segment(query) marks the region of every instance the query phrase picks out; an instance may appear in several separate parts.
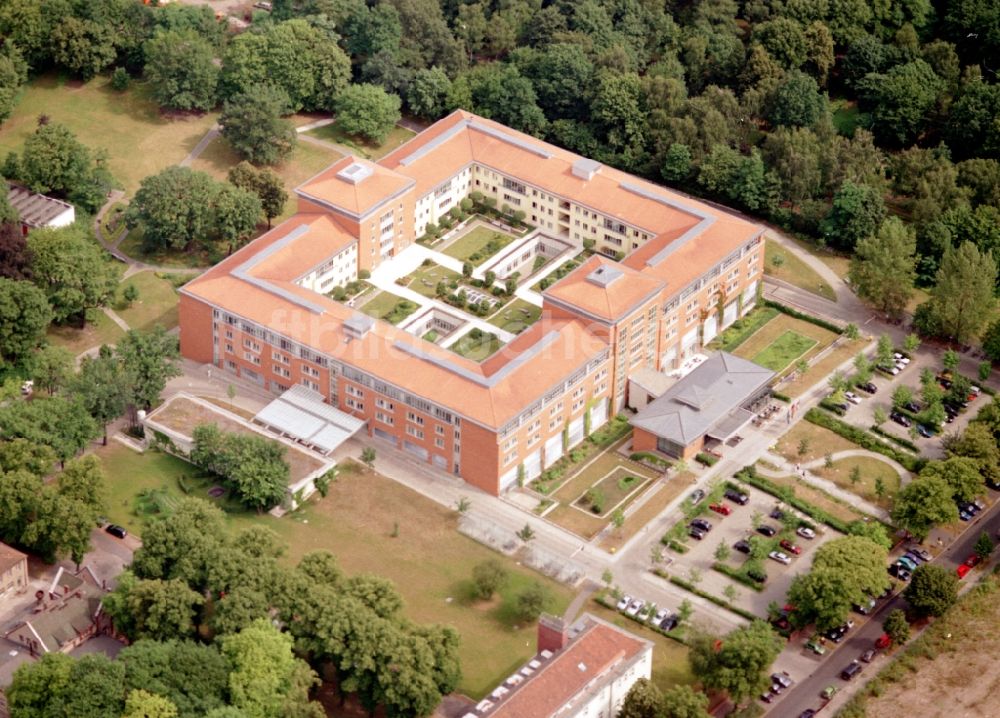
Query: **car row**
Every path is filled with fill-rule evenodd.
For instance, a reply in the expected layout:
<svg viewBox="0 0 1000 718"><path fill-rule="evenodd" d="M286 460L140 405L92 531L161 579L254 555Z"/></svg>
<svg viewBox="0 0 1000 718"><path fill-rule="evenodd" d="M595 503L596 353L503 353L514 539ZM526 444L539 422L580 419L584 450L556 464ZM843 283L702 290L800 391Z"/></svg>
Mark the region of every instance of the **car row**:
<svg viewBox="0 0 1000 718"><path fill-rule="evenodd" d="M794 685L794 681L787 672L777 672L770 675L771 684L770 688L759 697L764 703L771 703L775 698Z"/></svg>
<svg viewBox="0 0 1000 718"><path fill-rule="evenodd" d="M702 518L695 518L688 523L688 535L697 540L702 540L713 528L712 523ZM724 498L741 506L749 503L749 495L732 488L725 490ZM716 502L707 507L713 512L722 516L730 516L733 512L733 508L724 503ZM693 505L697 504L705 499L707 495L704 490L698 489L689 495L688 500Z"/></svg>
<svg viewBox="0 0 1000 718"><path fill-rule="evenodd" d="M664 609L653 610L654 606L641 599L634 598L629 595L623 595L615 605L618 610L630 616L643 620L653 626L665 631L674 630L680 621L679 616Z"/></svg>

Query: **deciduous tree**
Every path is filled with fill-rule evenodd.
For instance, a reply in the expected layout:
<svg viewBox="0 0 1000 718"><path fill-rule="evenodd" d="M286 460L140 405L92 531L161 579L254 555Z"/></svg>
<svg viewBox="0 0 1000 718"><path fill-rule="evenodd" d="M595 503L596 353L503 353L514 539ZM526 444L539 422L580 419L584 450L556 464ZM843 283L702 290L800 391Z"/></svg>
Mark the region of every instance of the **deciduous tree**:
<svg viewBox="0 0 1000 718"><path fill-rule="evenodd" d="M875 234L878 230L885 215L885 207L880 193L870 186L849 181L845 181L835 195L831 209L822 224L822 230L828 244L847 251L853 251L858 242Z"/></svg>
<svg viewBox="0 0 1000 718"><path fill-rule="evenodd" d="M957 600L957 588L958 580L954 572L941 566L930 564L922 564L916 568L909 583L904 592L905 597L916 612L922 615L937 616L943 615Z"/></svg>
<svg viewBox="0 0 1000 718"><path fill-rule="evenodd" d="M362 84L350 86L342 91L335 100L335 108L338 124L342 130L351 135L361 136L377 143L382 143L400 117L400 100L398 96L387 93L384 89L375 85Z"/></svg>
<svg viewBox="0 0 1000 718"><path fill-rule="evenodd" d="M858 240L851 263L849 277L856 294L879 310L894 318L900 317L914 293L916 252L916 240L913 232L896 217L891 217L882 222L876 234Z"/></svg>
<svg viewBox="0 0 1000 718"><path fill-rule="evenodd" d="M895 645L901 646L909 640L910 634L910 628L904 611L900 609L891 610L883 622L883 629Z"/></svg>
<svg viewBox="0 0 1000 718"><path fill-rule="evenodd" d="M483 599L490 599L495 592L501 589L508 579L508 573L505 567L496 559L489 559L476 565L473 569L473 580L478 596Z"/></svg>
<svg viewBox="0 0 1000 718"><path fill-rule="evenodd" d="M970 501L983 492L984 488L982 475L979 470L978 462L971 457L953 456L943 461L929 461L919 474L920 478L936 477L942 480L950 486L955 499L963 501Z"/></svg>
<svg viewBox="0 0 1000 718"><path fill-rule="evenodd" d="M56 322L85 321L87 311L108 305L113 298L118 284L117 272L100 246L93 238L90 230L79 224L56 229L36 229L29 235L28 246L34 257L33 264L34 282L47 296Z"/></svg>
<svg viewBox="0 0 1000 718"><path fill-rule="evenodd" d="M936 277L936 283L927 306L931 321L950 338L961 343L968 343L983 325L995 304L994 291L997 275L997 263L989 252L982 252L970 242L964 242L956 249L949 247L945 250Z"/></svg>
<svg viewBox="0 0 1000 718"><path fill-rule="evenodd" d="M144 73L151 86L153 97L160 106L176 110L208 111L215 106L219 70L214 61L215 51L209 42L192 30L169 30L159 32L145 44L144 51L146 59Z"/></svg>
<svg viewBox="0 0 1000 718"><path fill-rule="evenodd" d="M46 329L53 318L53 314L45 295L39 288L27 281L18 281L0 277L0 361L0 365L7 366L21 365L30 358L31 352L43 343Z"/></svg>
<svg viewBox="0 0 1000 718"><path fill-rule="evenodd" d="M235 95L226 101L220 119L221 133L238 154L256 164L276 164L286 159L297 143L297 134L291 122L283 118L289 111L289 99L284 91L270 84L261 84L249 88L246 92Z"/></svg>
<svg viewBox="0 0 1000 718"><path fill-rule="evenodd" d="M747 627L736 629L720 639L704 633L691 637L689 659L694 673L699 676L707 688L726 691L735 701L740 702L761 692L768 684L767 671L781 650L784 642L765 621L755 620Z"/></svg>
<svg viewBox="0 0 1000 718"><path fill-rule="evenodd" d="M924 539L935 525L952 522L958 519L958 511L953 499L953 489L947 482L935 476L915 478L901 490L897 496L891 514L894 522L908 531L920 540Z"/></svg>

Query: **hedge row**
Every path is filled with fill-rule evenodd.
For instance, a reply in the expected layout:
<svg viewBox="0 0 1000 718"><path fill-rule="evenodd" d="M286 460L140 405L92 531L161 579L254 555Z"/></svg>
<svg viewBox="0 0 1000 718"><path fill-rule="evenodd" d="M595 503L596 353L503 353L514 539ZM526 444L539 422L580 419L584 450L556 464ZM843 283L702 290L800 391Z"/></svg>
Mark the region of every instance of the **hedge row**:
<svg viewBox="0 0 1000 718"><path fill-rule="evenodd" d="M671 462L650 452L642 451L634 452L629 456L629 459L636 462L649 464L660 469L668 469L672 466Z"/></svg>
<svg viewBox="0 0 1000 718"><path fill-rule="evenodd" d="M714 465L719 461L718 457L712 455L704 452L700 452L695 456L695 460L699 463L707 467L710 467Z"/></svg>
<svg viewBox="0 0 1000 718"><path fill-rule="evenodd" d="M786 403L791 403L791 397L785 394L775 391L771 391L771 397L779 401Z"/></svg>
<svg viewBox="0 0 1000 718"><path fill-rule="evenodd" d="M730 578L739 582L748 587L756 592L761 592L765 586L755 581L747 576L742 570L736 569L726 564L716 561L713 565L713 569L725 575Z"/></svg>
<svg viewBox="0 0 1000 718"><path fill-rule="evenodd" d="M745 618L750 621L758 620L760 617L740 607L736 606L724 599L699 589L693 584L677 576L670 575L662 569L656 569L655 573L661 577L682 588L717 605Z"/></svg>
<svg viewBox="0 0 1000 718"><path fill-rule="evenodd" d="M747 466L737 474L738 478L755 487L780 499L784 502L817 521L823 523L844 534L848 533L848 523L830 514L823 509L816 506L795 495L794 488L778 486L768 479L757 474L752 466Z"/></svg>
<svg viewBox="0 0 1000 718"><path fill-rule="evenodd" d="M896 461L910 471L916 473L925 465L926 461L888 445L866 430L843 421L826 412L821 411L814 407L809 409L805 415L805 419L817 425L830 430L865 449L882 454Z"/></svg>
<svg viewBox="0 0 1000 718"><path fill-rule="evenodd" d="M765 299L764 304L797 319L808 322L837 334L843 334L844 328L833 323L806 313L801 312L793 308L773 300Z"/></svg>
<svg viewBox="0 0 1000 718"><path fill-rule="evenodd" d="M884 430L877 426L872 426L871 431L875 434L895 443L915 453L919 453L918 447L912 442L907 439L902 438Z"/></svg>
<svg viewBox="0 0 1000 718"><path fill-rule="evenodd" d="M843 416L846 412L828 397L820 400L819 406L826 410L839 416Z"/></svg>

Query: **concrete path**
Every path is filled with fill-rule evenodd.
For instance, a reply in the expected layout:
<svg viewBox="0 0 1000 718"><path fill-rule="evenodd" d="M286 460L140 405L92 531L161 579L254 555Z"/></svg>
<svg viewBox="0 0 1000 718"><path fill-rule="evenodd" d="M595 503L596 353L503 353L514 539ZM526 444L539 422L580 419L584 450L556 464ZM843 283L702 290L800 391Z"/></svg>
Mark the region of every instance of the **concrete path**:
<svg viewBox="0 0 1000 718"><path fill-rule="evenodd" d="M221 127L217 122L211 127L197 144L179 164L180 166L185 167L190 166L200 155L214 139L220 135Z"/></svg>
<svg viewBox="0 0 1000 718"><path fill-rule="evenodd" d="M296 128L296 132L300 134L316 129L333 124L336 120L332 117L317 120L303 125Z"/></svg>
<svg viewBox="0 0 1000 718"><path fill-rule="evenodd" d="M299 139L310 144L334 151L342 155L359 156L358 151L345 145L340 144L314 137L304 133L299 135Z"/></svg>
<svg viewBox="0 0 1000 718"><path fill-rule="evenodd" d="M563 620L566 625L571 625L592 596L600 589L600 585L595 582L588 579L584 583L580 591L567 608L563 615Z"/></svg>
<svg viewBox="0 0 1000 718"><path fill-rule="evenodd" d="M124 331L126 332L130 331L130 327L119 314L109 307L103 307L102 309L105 315L109 318Z"/></svg>

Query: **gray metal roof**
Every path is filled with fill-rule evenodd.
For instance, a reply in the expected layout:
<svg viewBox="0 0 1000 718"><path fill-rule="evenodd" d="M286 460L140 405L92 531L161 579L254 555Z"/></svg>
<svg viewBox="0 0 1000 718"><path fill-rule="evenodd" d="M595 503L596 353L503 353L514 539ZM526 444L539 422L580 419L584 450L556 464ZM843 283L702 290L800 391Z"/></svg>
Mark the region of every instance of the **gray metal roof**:
<svg viewBox="0 0 1000 718"><path fill-rule="evenodd" d="M725 352L718 352L710 357L690 373L665 391L662 395L644 408L630 421L631 425L684 446L707 434L728 436L746 423L750 412L742 413L741 405L759 393L775 376L775 372L749 361Z"/></svg>
<svg viewBox="0 0 1000 718"><path fill-rule="evenodd" d="M609 265L602 265L591 271L586 277L586 280L605 289L616 280L624 276L624 272L616 267Z"/></svg>
<svg viewBox="0 0 1000 718"><path fill-rule="evenodd" d="M254 417L255 421L313 447L326 454L330 453L362 427L366 422L341 411L323 401L323 396L302 385L295 385L265 407Z"/></svg>
<svg viewBox="0 0 1000 718"><path fill-rule="evenodd" d="M34 192L22 186L10 183L8 187L8 202L18 213L21 222L29 227L44 227L54 219L68 210L72 210L73 206L69 203Z"/></svg>

